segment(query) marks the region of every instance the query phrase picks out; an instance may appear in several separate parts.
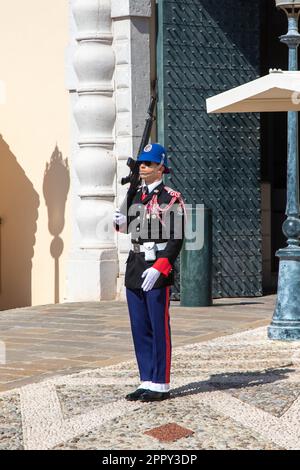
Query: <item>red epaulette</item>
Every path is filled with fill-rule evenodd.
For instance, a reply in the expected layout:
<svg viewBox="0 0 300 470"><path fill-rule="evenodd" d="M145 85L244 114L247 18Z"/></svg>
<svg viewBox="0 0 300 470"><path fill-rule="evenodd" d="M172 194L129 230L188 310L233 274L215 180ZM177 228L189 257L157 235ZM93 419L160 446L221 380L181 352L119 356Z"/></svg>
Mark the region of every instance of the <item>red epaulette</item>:
<svg viewBox="0 0 300 470"><path fill-rule="evenodd" d="M177 191L174 191L173 189L166 186L164 188L168 193L172 197L180 198L181 197L181 193Z"/></svg>
<svg viewBox="0 0 300 470"><path fill-rule="evenodd" d="M181 210L184 215L185 223L187 220L187 216L186 209L181 193L177 191L175 191L171 188L165 186L165 188L168 193L172 198L168 206L168 208L171 206L178 200L180 205L180 210L178 207L178 212L179 214Z"/></svg>

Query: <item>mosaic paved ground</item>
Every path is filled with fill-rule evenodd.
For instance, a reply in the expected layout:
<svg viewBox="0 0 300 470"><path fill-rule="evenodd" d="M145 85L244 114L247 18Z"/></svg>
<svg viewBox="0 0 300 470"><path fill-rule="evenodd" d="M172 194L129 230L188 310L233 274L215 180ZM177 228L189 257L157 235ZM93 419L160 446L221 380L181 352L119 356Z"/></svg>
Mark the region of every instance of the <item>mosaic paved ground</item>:
<svg viewBox="0 0 300 470"><path fill-rule="evenodd" d="M300 449L300 343L274 342L267 339L266 327L177 348L173 353L172 396L170 400L153 404L126 401L123 396L138 385L135 362L128 362L109 367L84 371L76 374L55 377L40 383L28 385L0 394L0 449L156 449ZM173 442L161 442L144 432L170 423L175 423L192 431L192 435Z"/></svg>

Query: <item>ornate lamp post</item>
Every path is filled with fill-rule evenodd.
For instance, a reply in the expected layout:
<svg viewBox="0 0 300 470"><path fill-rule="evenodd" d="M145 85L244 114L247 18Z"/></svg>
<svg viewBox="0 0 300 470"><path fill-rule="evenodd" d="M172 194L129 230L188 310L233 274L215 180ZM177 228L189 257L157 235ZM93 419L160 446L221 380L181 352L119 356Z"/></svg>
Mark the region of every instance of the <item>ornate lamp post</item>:
<svg viewBox="0 0 300 470"><path fill-rule="evenodd" d="M280 258L277 301L272 322L268 330L268 335L270 339L277 340L300 340L300 227L299 186L299 156L298 133L298 112L290 111L288 114L288 160L287 183L287 205L286 212L287 218L283 225L283 232L287 238L288 246L280 250L275 254ZM277 7L281 9L287 14L288 22L288 33L280 38L281 42L285 43L289 49L289 71L298 71L298 47L300 43L300 36L298 28L300 9L300 1L290 0L275 0Z"/></svg>

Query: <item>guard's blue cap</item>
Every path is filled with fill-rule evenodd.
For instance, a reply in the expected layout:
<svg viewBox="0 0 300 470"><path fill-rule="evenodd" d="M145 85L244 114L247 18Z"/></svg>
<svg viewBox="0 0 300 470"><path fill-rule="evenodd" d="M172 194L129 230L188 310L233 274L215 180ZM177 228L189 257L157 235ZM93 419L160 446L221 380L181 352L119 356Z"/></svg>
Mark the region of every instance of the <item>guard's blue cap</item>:
<svg viewBox="0 0 300 470"><path fill-rule="evenodd" d="M153 162L160 164L161 164L165 167L164 169L164 173L170 173L170 171L168 167L167 152L165 148L161 145L157 143L152 143L154 144L149 144L147 145L139 156L137 161L139 162L139 163L148 161Z"/></svg>

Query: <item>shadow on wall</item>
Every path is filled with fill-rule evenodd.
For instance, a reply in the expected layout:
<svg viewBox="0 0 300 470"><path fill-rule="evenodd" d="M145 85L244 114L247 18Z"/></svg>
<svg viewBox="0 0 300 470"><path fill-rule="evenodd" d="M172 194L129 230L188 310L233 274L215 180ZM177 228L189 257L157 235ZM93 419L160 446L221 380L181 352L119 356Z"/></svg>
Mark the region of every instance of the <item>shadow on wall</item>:
<svg viewBox="0 0 300 470"><path fill-rule="evenodd" d="M70 173L67 159L63 160L62 155L57 146L56 146L51 158L50 163L46 163L46 168L44 173L43 188L43 192L48 212L48 227L49 231L54 238L53 239L50 246L50 251L51 255L54 259L54 270L55 274L54 285L54 302L58 304L60 300L59 287L59 260L64 248L64 244L60 236L65 224L65 208L70 185Z"/></svg>
<svg viewBox="0 0 300 470"><path fill-rule="evenodd" d="M0 215L1 221L0 234L0 309L3 310L12 308L31 306L31 281L32 259L34 254L35 236L37 225L39 201L39 197L32 184L2 136L0 135Z"/></svg>
<svg viewBox="0 0 300 470"><path fill-rule="evenodd" d="M256 70L259 59L253 52L252 30L253 22L257 16L262 0L253 0L250 2L245 2L245 0L226 0L226 9L220 9L220 0L197 0L202 8L209 14L213 21L217 23L222 31L222 33L227 35L228 39L240 52L251 66ZM219 41L220 37L215 37L215 41Z"/></svg>

